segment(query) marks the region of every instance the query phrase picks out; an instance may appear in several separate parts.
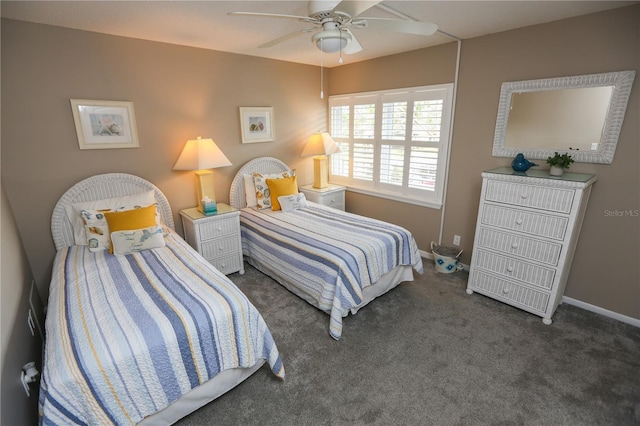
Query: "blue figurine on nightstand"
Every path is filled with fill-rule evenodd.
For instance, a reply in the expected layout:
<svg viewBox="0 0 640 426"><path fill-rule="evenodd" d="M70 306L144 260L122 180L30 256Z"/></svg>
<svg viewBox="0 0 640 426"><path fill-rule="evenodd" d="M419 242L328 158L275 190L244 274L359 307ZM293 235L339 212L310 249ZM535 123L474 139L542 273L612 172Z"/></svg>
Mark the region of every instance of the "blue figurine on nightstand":
<svg viewBox="0 0 640 426"><path fill-rule="evenodd" d="M518 153L512 162L512 167L514 171L519 172L523 172L527 171L530 167L534 166L538 166L537 164L533 163L526 159L522 153Z"/></svg>

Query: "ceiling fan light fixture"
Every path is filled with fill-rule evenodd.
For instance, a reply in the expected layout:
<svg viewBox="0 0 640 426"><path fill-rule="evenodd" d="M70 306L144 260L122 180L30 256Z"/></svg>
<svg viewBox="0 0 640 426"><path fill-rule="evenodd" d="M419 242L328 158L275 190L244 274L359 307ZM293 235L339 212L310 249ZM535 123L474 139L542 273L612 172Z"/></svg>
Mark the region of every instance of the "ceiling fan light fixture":
<svg viewBox="0 0 640 426"><path fill-rule="evenodd" d="M346 39L342 38L328 38L324 39L318 39L316 42L317 47L321 50L326 53L335 53L339 51L345 47L347 43Z"/></svg>
<svg viewBox="0 0 640 426"><path fill-rule="evenodd" d="M326 53L335 53L345 48L347 44L351 39L350 35L339 30L326 30L315 34L312 39L320 50Z"/></svg>

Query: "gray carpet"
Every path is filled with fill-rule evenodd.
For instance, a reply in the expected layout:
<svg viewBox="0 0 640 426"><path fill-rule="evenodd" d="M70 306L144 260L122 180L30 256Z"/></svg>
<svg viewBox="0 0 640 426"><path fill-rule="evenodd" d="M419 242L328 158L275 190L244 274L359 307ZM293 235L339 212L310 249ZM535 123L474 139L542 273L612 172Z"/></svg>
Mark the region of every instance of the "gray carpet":
<svg viewBox="0 0 640 426"><path fill-rule="evenodd" d="M245 275L234 274L229 276L248 296L262 313L274 336L286 370L286 380L277 380L265 366L238 387L177 423L181 425L396 425L635 425L640 424L640 329L569 305L559 306L550 326L543 325L541 318L476 294L470 296L465 293L467 273L440 274L434 271L432 260L425 259L425 274L412 283L404 283L371 303L355 315L345 318L342 338L337 342L328 335L328 316L309 305L248 265Z"/></svg>

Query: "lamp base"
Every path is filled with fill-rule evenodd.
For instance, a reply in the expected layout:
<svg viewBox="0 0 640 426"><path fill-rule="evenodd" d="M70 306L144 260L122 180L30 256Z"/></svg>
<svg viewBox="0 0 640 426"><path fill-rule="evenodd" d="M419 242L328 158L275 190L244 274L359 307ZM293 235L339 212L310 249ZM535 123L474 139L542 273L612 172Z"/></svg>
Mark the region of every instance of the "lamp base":
<svg viewBox="0 0 640 426"><path fill-rule="evenodd" d="M314 163L314 181L312 187L320 189L326 188L330 185L328 183L327 160L327 155L322 155L313 157Z"/></svg>
<svg viewBox="0 0 640 426"><path fill-rule="evenodd" d="M206 215L209 214L214 214L217 212L217 208L215 200L215 193L213 179L213 173L209 170L199 170L195 172L198 205L197 210ZM206 196L212 201L204 204L203 200Z"/></svg>

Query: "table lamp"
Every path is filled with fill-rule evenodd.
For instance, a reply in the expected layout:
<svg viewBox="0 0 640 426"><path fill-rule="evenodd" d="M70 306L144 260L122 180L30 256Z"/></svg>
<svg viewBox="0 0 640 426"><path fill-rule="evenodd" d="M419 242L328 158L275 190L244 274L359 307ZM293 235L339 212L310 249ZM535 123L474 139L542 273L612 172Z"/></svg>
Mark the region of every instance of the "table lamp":
<svg viewBox="0 0 640 426"><path fill-rule="evenodd" d="M310 136L310 137L301 155L304 156L309 156L314 155L314 178L313 187L315 188L322 189L328 187L327 155L328 155L340 152L340 149L331 136L327 133L322 133L318 132Z"/></svg>
<svg viewBox="0 0 640 426"><path fill-rule="evenodd" d="M211 138L203 139L199 136L194 140L188 140L172 170L195 170L197 194L198 200L198 210L206 215L216 213L217 209L215 197L212 168L223 167L233 165L218 147Z"/></svg>

